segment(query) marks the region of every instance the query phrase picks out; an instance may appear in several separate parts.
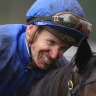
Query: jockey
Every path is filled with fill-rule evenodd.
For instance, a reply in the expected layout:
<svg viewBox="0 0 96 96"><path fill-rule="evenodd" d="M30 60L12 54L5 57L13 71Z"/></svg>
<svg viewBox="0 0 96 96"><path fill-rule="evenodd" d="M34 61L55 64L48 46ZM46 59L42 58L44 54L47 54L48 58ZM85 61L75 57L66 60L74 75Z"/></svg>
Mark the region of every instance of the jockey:
<svg viewBox="0 0 96 96"><path fill-rule="evenodd" d="M85 18L85 16L83 10L77 1L78 0L37 0L30 8L27 13L26 16L28 25L20 24L13 24L1 25L0 28L0 96L27 96L30 92L32 86L39 80L50 70L54 68L68 64L68 62L64 56L63 55L64 52L71 46L78 46L80 40L84 37L88 38L89 34L91 31L92 24L89 23Z"/></svg>

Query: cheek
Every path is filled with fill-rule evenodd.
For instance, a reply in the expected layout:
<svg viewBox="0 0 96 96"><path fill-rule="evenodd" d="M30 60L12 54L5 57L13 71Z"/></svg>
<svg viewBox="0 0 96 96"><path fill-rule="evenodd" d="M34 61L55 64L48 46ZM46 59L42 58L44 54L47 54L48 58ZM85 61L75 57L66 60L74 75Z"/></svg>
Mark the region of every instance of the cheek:
<svg viewBox="0 0 96 96"><path fill-rule="evenodd" d="M46 43L41 41L41 42L36 43L33 47L33 49L38 51L38 52L42 50L48 50L49 48L49 47Z"/></svg>
<svg viewBox="0 0 96 96"><path fill-rule="evenodd" d="M31 47L31 51L32 57L34 60L36 62L38 54L39 49L37 45L32 44Z"/></svg>

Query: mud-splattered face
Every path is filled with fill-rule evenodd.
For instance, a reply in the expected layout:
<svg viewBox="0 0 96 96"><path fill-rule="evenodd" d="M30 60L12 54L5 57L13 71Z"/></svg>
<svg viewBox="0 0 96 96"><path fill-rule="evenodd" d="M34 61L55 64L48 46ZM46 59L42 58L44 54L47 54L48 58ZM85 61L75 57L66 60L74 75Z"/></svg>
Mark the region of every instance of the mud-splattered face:
<svg viewBox="0 0 96 96"><path fill-rule="evenodd" d="M42 69L46 69L50 67L53 61L62 56L64 52L68 47L69 49L69 45L67 44L66 44L58 38L46 30L43 29L41 32L39 32L35 38L35 39L31 46L31 50L33 59L35 61L36 65L37 66Z"/></svg>

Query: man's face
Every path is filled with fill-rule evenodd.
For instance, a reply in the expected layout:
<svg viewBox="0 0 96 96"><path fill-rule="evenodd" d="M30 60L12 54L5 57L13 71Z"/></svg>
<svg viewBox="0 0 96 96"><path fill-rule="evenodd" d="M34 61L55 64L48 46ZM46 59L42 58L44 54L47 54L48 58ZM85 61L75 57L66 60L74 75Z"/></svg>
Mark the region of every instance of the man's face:
<svg viewBox="0 0 96 96"><path fill-rule="evenodd" d="M34 41L33 42L31 46L31 50L33 59L36 64L36 66L37 66L42 69L46 69L50 67L53 61L57 59L63 55L64 51L66 51L67 48L69 48L69 45L66 44L58 38L46 30L43 30L37 34Z"/></svg>

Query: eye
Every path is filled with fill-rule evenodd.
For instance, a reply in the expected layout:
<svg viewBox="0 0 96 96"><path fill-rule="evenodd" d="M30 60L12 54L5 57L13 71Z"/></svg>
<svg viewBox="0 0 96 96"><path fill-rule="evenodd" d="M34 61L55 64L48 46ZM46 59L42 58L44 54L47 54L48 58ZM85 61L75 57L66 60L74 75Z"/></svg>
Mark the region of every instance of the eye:
<svg viewBox="0 0 96 96"><path fill-rule="evenodd" d="M48 40L47 43L52 46L53 45L55 44L55 41L51 40Z"/></svg>

